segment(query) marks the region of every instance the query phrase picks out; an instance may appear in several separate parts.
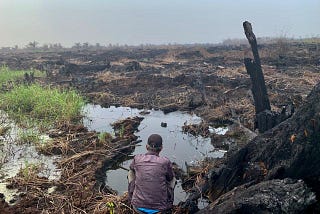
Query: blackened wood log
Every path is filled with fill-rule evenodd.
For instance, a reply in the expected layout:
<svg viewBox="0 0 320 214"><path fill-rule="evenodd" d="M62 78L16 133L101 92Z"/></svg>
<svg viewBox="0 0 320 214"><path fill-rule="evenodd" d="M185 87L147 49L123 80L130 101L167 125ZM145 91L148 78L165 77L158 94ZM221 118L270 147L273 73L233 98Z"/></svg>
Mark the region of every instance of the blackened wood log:
<svg viewBox="0 0 320 214"><path fill-rule="evenodd" d="M207 207L196 213L198 214L225 213L272 213L307 213L307 208L312 204L316 202L316 196L308 186L301 180L295 180L286 178L282 180L278 179L263 182L250 186L250 184L245 184L234 189L221 196Z"/></svg>
<svg viewBox="0 0 320 214"><path fill-rule="evenodd" d="M250 44L253 54L254 60L245 57L244 62L247 72L250 76L252 84L252 91L254 100L256 116L255 117L255 129L258 128L259 132L263 133L267 130L270 129L276 125L275 120L276 116L274 114L271 110L271 108L269 100L265 83L264 76L262 71L260 59L258 51L257 43L256 38L252 30L251 24L247 20L243 24L245 34Z"/></svg>
<svg viewBox="0 0 320 214"><path fill-rule="evenodd" d="M252 91L254 99L255 104L255 108L256 114L258 114L263 111L266 110L271 110L270 103L268 97L267 91L263 74L259 55L258 51L256 38L252 30L251 24L249 22L245 21L243 24L245 34L251 46L254 58L254 60L253 60L249 58L245 58L244 61L246 68L247 72L250 76L252 83Z"/></svg>
<svg viewBox="0 0 320 214"><path fill-rule="evenodd" d="M294 110L293 105L289 104L290 105L284 107L283 112L279 113L272 111L269 100L265 83L264 76L262 71L260 58L259 56L256 38L252 30L251 24L247 20L243 24L245 34L250 44L253 53L254 59L246 58L245 57L244 62L247 72L250 76L252 84L252 91L254 100L255 108L255 125L254 129L258 128L259 132L263 133L264 132L272 128L288 118L292 116Z"/></svg>
<svg viewBox="0 0 320 214"><path fill-rule="evenodd" d="M253 95L255 107L255 111L257 115L258 114L263 111L266 110L271 110L271 108L267 93L267 90L265 85L264 78L261 67L259 68L255 62L251 59L249 58L245 58L244 61L247 72L250 76L250 77L252 84L252 88L251 88Z"/></svg>

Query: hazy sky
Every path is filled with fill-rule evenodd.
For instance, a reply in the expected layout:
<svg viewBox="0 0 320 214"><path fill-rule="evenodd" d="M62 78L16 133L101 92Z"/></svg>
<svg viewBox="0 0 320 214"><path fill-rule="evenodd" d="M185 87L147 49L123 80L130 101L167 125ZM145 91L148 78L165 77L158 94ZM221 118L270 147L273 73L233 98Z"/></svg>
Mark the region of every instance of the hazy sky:
<svg viewBox="0 0 320 214"><path fill-rule="evenodd" d="M157 44L178 43L216 43L228 38L245 38L242 27L242 22L247 20L252 23L254 32L257 37L270 36L279 36L284 35L297 38L302 37L320 36L320 0L0 0L0 46L11 46L16 45L23 46L31 41L37 41L41 44L48 43L60 43L66 46L71 46L76 42L88 42L92 44L99 43L106 45L112 43L135 45L145 43Z"/></svg>

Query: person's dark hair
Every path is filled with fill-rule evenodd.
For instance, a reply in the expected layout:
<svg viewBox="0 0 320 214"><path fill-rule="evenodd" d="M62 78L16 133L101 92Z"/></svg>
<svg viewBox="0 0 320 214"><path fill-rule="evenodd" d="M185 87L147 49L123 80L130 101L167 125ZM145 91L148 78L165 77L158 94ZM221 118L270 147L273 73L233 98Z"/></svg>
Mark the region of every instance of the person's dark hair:
<svg viewBox="0 0 320 214"><path fill-rule="evenodd" d="M161 151L162 147L162 137L160 135L156 134L153 134L149 136L147 144L147 149L151 151L157 152Z"/></svg>

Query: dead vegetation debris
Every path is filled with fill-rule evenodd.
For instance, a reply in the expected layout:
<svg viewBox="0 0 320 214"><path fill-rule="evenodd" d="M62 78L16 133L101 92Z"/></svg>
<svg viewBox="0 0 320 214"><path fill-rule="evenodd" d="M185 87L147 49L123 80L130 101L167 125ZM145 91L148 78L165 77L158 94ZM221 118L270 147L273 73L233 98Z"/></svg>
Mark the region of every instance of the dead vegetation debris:
<svg viewBox="0 0 320 214"><path fill-rule="evenodd" d="M119 213L132 213L132 209L127 205L126 196L117 196L115 191L107 186L97 182L97 171L103 168L105 163L116 158L121 154L128 154L124 149L134 147L133 142L137 137L132 134L134 132L142 119L138 118L130 118L116 123L115 126L123 128L123 135L116 135L112 142L99 143L98 135L94 132L89 132L85 127L77 125L64 124L49 132L53 140L47 147L43 147L41 151L46 154L59 154L61 157L57 164L61 174L59 179L53 180L48 180L48 178L38 176L38 166L28 166L20 171L16 176L9 180L8 188L17 188L21 193L15 205L2 208L11 213L76 213L106 213L113 210ZM52 187L55 191L49 191Z"/></svg>

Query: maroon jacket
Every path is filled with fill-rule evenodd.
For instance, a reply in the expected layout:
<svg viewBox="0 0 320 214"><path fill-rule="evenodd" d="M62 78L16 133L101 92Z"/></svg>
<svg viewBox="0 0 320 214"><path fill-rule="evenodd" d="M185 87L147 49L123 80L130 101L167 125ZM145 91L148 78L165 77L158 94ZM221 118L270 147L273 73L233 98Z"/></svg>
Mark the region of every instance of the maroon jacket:
<svg viewBox="0 0 320 214"><path fill-rule="evenodd" d="M157 153L149 151L145 154L136 155L133 160L129 168L135 172L135 178L129 185L128 192L129 190L129 200L131 200L131 204L136 207L140 207L147 208L151 209L164 210L172 208L174 199L173 194L173 190L168 183L174 178L174 174L171 162L165 157L159 157Z"/></svg>

